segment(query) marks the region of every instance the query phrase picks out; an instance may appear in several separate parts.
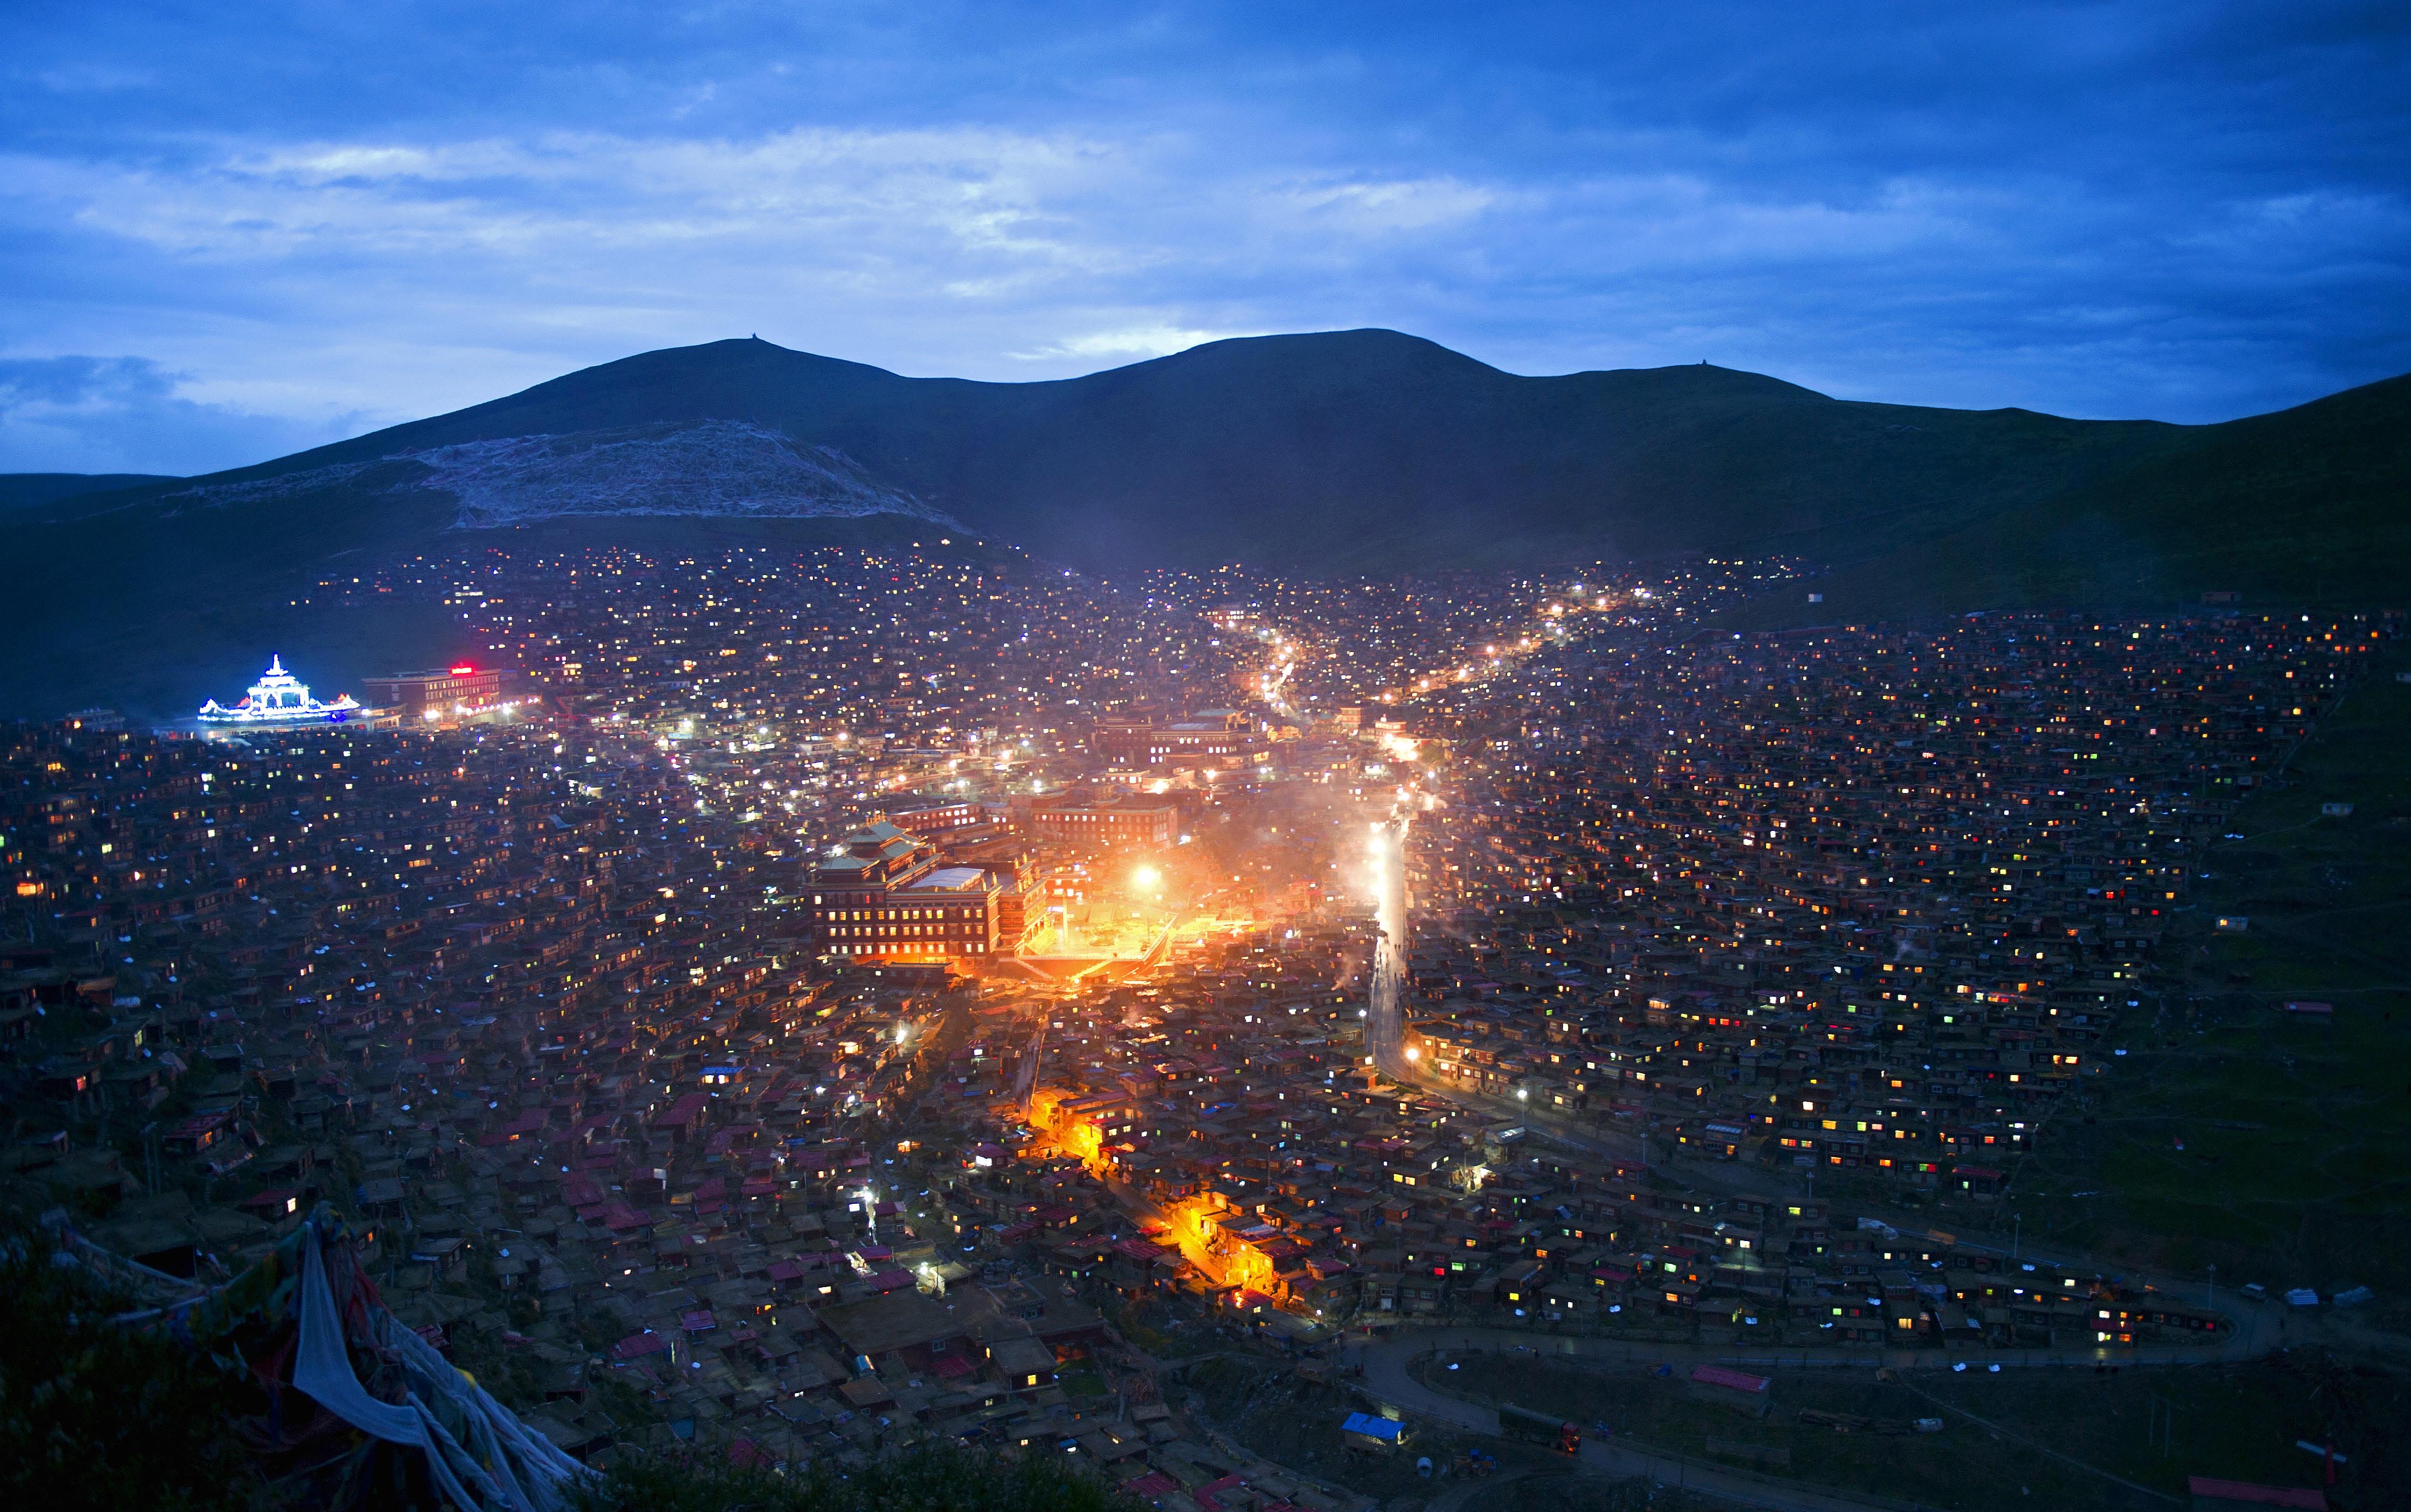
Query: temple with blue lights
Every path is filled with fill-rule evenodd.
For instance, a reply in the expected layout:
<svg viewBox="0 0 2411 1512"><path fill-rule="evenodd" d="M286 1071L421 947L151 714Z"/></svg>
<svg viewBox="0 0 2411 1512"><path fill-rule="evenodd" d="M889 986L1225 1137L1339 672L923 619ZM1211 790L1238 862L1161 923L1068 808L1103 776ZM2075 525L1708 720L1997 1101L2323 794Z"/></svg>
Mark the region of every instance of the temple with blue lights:
<svg viewBox="0 0 2411 1512"><path fill-rule="evenodd" d="M199 707L198 718L204 724L256 728L352 721L378 712L364 707L348 694L340 694L332 702L321 702L312 697L310 688L281 666L281 657L272 656L270 665L237 705L228 707L212 699Z"/></svg>

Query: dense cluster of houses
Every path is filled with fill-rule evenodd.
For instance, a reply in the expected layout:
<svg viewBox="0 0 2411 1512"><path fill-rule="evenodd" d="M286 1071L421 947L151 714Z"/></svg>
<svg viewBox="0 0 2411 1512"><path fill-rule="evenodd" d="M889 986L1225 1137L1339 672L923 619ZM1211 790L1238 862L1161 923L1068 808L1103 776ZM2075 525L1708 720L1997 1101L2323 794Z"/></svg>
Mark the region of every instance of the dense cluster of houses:
<svg viewBox="0 0 2411 1512"><path fill-rule="evenodd" d="M101 714L0 731L0 1087L18 1121L0 1160L0 1196L22 1210L62 1209L94 1243L175 1277L231 1274L326 1201L345 1214L397 1314L510 1389L565 1447L706 1439L773 1459L868 1455L925 1435L1048 1444L1100 1459L1145 1493L1209 1506L1329 1502L1140 1397L1116 1310L1127 1302L1310 1346L1352 1321L1414 1316L1945 1347L2215 1339L2215 1313L1936 1230L1988 1206L2092 1077L2114 1072L2119 1016L2147 1010L2197 854L2336 698L2391 620L1984 617L1919 632L1845 630L1747 638L1693 630L1732 573L1600 590L1578 632L1544 589L1504 580L1396 593L1282 587L1232 574L1119 589L975 563L853 558L780 566L739 553L704 567L626 556L426 568L552 699L524 721L401 732L266 731L232 742L138 733ZM869 945L888 928L807 901L859 833L1005 878L979 955ZM1174 933L1112 971L1018 968L1050 909L1072 915L1145 854L1229 865L1216 929ZM1409 816L1404 1077L1368 1067L1366 1019L1376 929L1332 838L1396 805Z"/></svg>
<svg viewBox="0 0 2411 1512"><path fill-rule="evenodd" d="M1369 1074L1361 1020L1369 925L1279 930L1192 957L1053 1037L1048 1074L1065 1083L1034 1120L1054 1180L1109 1179L1161 1255L1144 1268L1128 1240L1059 1254L1122 1284L1164 1269L1249 1312L1329 1318L1365 1310L1559 1320L1698 1315L1791 1341L2099 1344L2214 1337L2214 1314L1872 1216L1907 1203L1978 1222L2067 1103L2114 1063L2113 1024L2156 1005L2161 938L2188 909L2188 868L2339 695L2395 620L2210 618L2142 622L1991 616L1928 632L1588 640L1548 649L1510 684L1454 693L1391 730L1379 754L1442 801L1418 811L1409 850L1416 892L1404 1082ZM1536 1133L1631 1153L1586 1162L1541 1151ZM1674 1196L1647 1168L1673 1159L1706 1196Z"/></svg>
<svg viewBox="0 0 2411 1512"><path fill-rule="evenodd" d="M25 1212L63 1203L97 1243L168 1274L206 1279L241 1270L323 1199L361 1220L373 1272L411 1323L521 1350L533 1388L583 1400L600 1331L658 1323L639 1278L757 1277L770 1292L803 1281L768 1271L828 1250L796 1193L843 1188L872 1166L857 1131L890 1110L936 1019L928 985L818 972L785 909L765 906L764 876L794 874L683 801L683 776L651 745L523 727L408 734L273 734L240 746L76 724L8 731L10 943L0 947L0 1073L19 1122L0 1175ZM665 1417L709 1377L692 1370L648 1386ZM784 1202L791 1215L775 1232L748 1225ZM845 1214L845 1239L873 1214Z"/></svg>
<svg viewBox="0 0 2411 1512"><path fill-rule="evenodd" d="M2110 1027L2125 1012L2155 1008L2164 937L2189 909L2189 882L2241 796L2270 778L2394 620L2121 622L1990 616L1929 632L1827 632L1660 647L1587 647L1525 678L1522 697L1465 705L1431 721L1454 756L1451 805L1424 822L1417 848L1423 1066L1449 1085L1656 1132L1685 1150L1978 1197L1997 1190L2068 1092L2107 1069Z"/></svg>
<svg viewBox="0 0 2411 1512"><path fill-rule="evenodd" d="M1162 1291L1195 1297L1277 1335L1311 1341L1346 1321L1404 1316L1656 1331L1700 1322L1789 1345L2067 1345L2214 1339L2226 1325L2214 1312L1929 1230L1907 1231L1797 1191L1719 1191L1688 1160L1671 1184L1640 1163L1564 1154L1530 1120L1377 1075L1365 1066L1360 996L1332 987L1365 951L1361 925L1209 942L1151 982L1118 986L1054 1011L1028 1112L1013 1100L985 1102L998 1137L972 1145L950 1205L1036 1267L1138 1296Z"/></svg>

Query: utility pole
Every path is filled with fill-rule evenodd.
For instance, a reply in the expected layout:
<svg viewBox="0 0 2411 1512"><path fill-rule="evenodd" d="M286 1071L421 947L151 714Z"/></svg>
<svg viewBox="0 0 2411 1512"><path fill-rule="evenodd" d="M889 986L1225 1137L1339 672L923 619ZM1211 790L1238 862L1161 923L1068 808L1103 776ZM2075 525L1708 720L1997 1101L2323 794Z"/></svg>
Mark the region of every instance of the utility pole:
<svg viewBox="0 0 2411 1512"><path fill-rule="evenodd" d="M2013 1213L2013 1239L2011 1258L2013 1261L2018 1259L2022 1239L2022 1214Z"/></svg>

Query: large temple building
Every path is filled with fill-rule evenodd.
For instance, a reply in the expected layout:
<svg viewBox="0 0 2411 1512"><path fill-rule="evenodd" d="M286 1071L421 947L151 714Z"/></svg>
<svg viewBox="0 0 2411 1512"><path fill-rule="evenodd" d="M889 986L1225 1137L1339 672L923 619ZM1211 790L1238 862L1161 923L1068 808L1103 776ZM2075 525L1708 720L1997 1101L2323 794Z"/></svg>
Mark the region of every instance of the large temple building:
<svg viewBox="0 0 2411 1512"><path fill-rule="evenodd" d="M883 821L850 833L815 865L811 880L811 917L826 953L848 959L931 964L974 961L1000 952L1000 903L1004 888L993 872L982 866L943 865L935 845Z"/></svg>
<svg viewBox="0 0 2411 1512"><path fill-rule="evenodd" d="M1089 736L1090 751L1117 765L1131 768L1210 768L1240 765L1254 760L1260 749L1247 714L1227 709L1206 709L1179 720L1161 723L1153 720L1107 718L1097 722Z"/></svg>
<svg viewBox="0 0 2411 1512"><path fill-rule="evenodd" d="M243 728L271 728L327 723L382 723L391 720L390 709L364 706L346 693L328 702L314 698L310 688L281 666L281 656L272 656L270 664L236 705L225 707L211 698L197 713L203 725Z"/></svg>

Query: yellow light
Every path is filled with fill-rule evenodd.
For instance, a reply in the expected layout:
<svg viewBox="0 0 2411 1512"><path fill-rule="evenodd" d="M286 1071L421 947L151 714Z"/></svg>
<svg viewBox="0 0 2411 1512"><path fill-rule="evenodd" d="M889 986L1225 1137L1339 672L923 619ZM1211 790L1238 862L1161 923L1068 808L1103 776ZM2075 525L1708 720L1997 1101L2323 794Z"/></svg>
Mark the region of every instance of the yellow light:
<svg viewBox="0 0 2411 1512"><path fill-rule="evenodd" d="M1162 880L1161 873L1154 866L1140 866L1133 874L1133 881L1138 887L1150 890L1160 886Z"/></svg>

